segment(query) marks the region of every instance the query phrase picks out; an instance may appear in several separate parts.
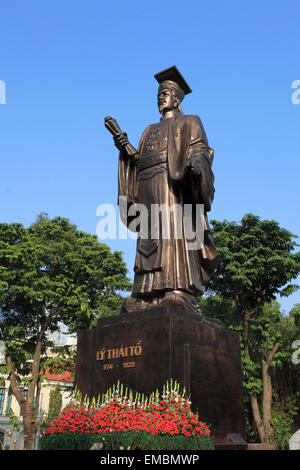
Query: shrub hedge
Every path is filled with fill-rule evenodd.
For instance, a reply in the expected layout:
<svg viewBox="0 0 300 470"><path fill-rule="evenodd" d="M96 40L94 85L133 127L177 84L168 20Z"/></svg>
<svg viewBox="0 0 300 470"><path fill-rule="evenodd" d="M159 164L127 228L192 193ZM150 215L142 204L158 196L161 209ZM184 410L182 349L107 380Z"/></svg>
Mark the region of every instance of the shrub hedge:
<svg viewBox="0 0 300 470"><path fill-rule="evenodd" d="M55 434L42 436L39 442L39 446L40 450L89 450L94 443L103 443L103 450L123 450L121 449L139 450L213 450L214 448L210 437L204 435L199 439L194 437L159 435L154 436L146 432L139 432L130 431L126 432L119 432L98 434L76 433Z"/></svg>

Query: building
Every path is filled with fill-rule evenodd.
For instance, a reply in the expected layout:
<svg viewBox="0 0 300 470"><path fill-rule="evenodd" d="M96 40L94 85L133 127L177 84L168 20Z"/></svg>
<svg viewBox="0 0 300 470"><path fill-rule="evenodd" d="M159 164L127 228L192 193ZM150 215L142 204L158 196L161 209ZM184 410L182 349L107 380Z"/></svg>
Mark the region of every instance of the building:
<svg viewBox="0 0 300 470"><path fill-rule="evenodd" d="M4 449L7 445L10 449L23 450L23 430L22 413L19 405L14 395L11 393L9 380L3 376L0 385L0 450ZM41 387L41 391L38 416L40 422L48 413L50 397L50 393L59 383L62 400L62 409L70 400L73 387L73 380L69 371L62 374L51 374L47 369L46 374L47 380L43 381ZM52 335L51 339L58 345L70 344L75 346L76 342L76 338L65 337L67 335L58 334L56 338ZM6 413L11 409L18 420L20 431L15 430L10 423L10 418ZM37 432L36 448L38 447L39 431ZM27 389L23 389L23 394L26 396Z"/></svg>

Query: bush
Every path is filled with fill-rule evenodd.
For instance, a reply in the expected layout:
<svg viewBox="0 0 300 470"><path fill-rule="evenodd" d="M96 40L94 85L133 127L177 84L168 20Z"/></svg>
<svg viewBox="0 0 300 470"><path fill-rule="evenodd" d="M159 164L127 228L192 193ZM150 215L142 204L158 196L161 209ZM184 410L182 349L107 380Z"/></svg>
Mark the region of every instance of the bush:
<svg viewBox="0 0 300 470"><path fill-rule="evenodd" d="M272 425L274 429L274 435L279 448L280 449L289 449L289 441L292 436L293 432L293 424L295 417L299 412L299 396L298 392L295 396L287 396L284 400L280 400L278 394L274 392L274 397L272 415Z"/></svg>
<svg viewBox="0 0 300 470"><path fill-rule="evenodd" d="M88 400L82 401L82 398L77 396L61 413L59 417L53 421L40 440L40 448L45 450L56 449L66 449L79 450L88 449L96 442L102 442L104 451L123 448L146 450L188 450L213 449L212 442L210 436L211 432L205 423L199 421L198 416L192 413L189 400L185 397L185 393L179 394L179 385L171 383L171 387L167 384L161 397L157 392L148 398L138 394L134 395L132 391L124 390L123 385L118 384L117 388L110 389L97 404L93 399L91 405Z"/></svg>
<svg viewBox="0 0 300 470"><path fill-rule="evenodd" d="M153 436L146 432L139 432L130 431L126 432L103 433L100 437L100 434L72 433L45 435L40 439L39 446L40 450L89 450L94 443L103 443L103 450L167 450L213 450L212 442L210 437L204 436L199 439L192 437L160 435Z"/></svg>

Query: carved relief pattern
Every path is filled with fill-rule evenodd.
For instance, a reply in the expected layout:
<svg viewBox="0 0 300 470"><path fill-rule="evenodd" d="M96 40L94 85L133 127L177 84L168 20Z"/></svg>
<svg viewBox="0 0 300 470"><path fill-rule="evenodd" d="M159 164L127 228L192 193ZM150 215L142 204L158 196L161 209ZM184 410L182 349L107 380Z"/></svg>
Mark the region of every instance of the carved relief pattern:
<svg viewBox="0 0 300 470"><path fill-rule="evenodd" d="M156 128L152 130L146 138L143 150L143 153L148 154L153 154L158 153L166 149L167 143L167 133L162 131L159 127L156 127Z"/></svg>

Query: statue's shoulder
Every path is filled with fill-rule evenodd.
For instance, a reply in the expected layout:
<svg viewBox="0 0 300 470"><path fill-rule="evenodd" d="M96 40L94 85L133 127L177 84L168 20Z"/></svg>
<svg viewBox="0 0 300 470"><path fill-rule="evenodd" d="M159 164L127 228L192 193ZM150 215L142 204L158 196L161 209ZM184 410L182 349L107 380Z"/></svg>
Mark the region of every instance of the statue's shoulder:
<svg viewBox="0 0 300 470"><path fill-rule="evenodd" d="M183 115L179 118L182 118L189 122L201 122L201 120L199 116L197 115Z"/></svg>
<svg viewBox="0 0 300 470"><path fill-rule="evenodd" d="M149 124L144 130L141 138L143 138L148 132L155 124Z"/></svg>
<svg viewBox="0 0 300 470"><path fill-rule="evenodd" d="M200 118L198 115L183 115L182 117L186 119L182 122L187 131L191 137L191 140L197 139L201 139L205 142L207 143L207 140L206 133Z"/></svg>
<svg viewBox="0 0 300 470"><path fill-rule="evenodd" d="M155 127L155 123L151 124L149 124L145 129L143 133L143 135L147 133L154 125Z"/></svg>
<svg viewBox="0 0 300 470"><path fill-rule="evenodd" d="M202 130L203 126L200 117L197 115L182 115L178 117L175 119L179 120L181 126L183 125L187 125L188 127L197 128L201 128Z"/></svg>

